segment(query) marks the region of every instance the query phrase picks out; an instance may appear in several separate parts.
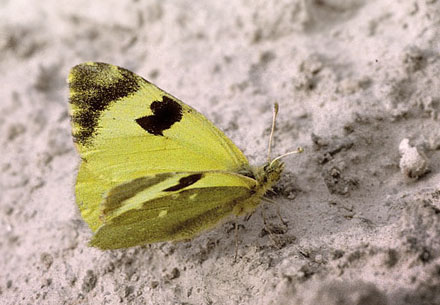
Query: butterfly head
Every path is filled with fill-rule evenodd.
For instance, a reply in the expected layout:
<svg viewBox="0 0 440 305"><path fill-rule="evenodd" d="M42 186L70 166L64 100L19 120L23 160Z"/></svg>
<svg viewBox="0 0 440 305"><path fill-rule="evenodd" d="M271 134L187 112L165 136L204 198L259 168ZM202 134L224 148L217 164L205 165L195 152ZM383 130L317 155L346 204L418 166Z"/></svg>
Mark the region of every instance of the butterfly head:
<svg viewBox="0 0 440 305"><path fill-rule="evenodd" d="M262 195L268 190L280 179L282 172L284 168L284 163L279 160L273 160L275 161L268 162L263 165L259 167L254 171L255 177L259 186Z"/></svg>
<svg viewBox="0 0 440 305"><path fill-rule="evenodd" d="M279 180L282 172L284 168L284 163L279 160L273 160L273 161L266 163L263 167L263 173L262 177L263 179L262 183L266 183L272 185Z"/></svg>

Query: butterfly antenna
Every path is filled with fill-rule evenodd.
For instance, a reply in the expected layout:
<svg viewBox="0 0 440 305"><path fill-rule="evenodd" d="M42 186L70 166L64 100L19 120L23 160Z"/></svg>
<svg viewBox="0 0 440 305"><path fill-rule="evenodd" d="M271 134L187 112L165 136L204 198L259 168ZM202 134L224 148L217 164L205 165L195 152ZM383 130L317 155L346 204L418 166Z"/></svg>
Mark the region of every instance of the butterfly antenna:
<svg viewBox="0 0 440 305"><path fill-rule="evenodd" d="M297 150L289 152L286 153L277 157L273 160L272 160L270 164L272 164L276 161L289 155L300 153L301 153L305 150L301 147L298 147Z"/></svg>
<svg viewBox="0 0 440 305"><path fill-rule="evenodd" d="M278 103L275 102L274 104L273 113L273 117L271 131L269 140L268 153L268 162L272 161L271 160L271 151L273 138L274 130L275 132L276 118L278 113L279 107Z"/></svg>

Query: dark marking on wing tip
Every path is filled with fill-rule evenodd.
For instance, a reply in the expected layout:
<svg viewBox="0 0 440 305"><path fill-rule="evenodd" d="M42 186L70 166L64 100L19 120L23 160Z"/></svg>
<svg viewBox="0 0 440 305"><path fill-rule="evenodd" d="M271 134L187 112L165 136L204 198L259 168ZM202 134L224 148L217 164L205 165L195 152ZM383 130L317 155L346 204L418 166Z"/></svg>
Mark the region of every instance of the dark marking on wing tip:
<svg viewBox="0 0 440 305"><path fill-rule="evenodd" d="M98 122L102 112L106 110L111 104L138 91L141 83L143 79L132 72L123 68L104 63L95 62L80 64L71 69L69 80L70 96L70 103L77 106L72 116L72 122L77 125L74 135L74 141L82 145L88 144L92 138L96 135L97 131Z"/></svg>
<svg viewBox="0 0 440 305"><path fill-rule="evenodd" d="M173 186L163 190L165 192L177 191L192 185L198 181L203 177L203 174L201 173L196 173L198 174L193 174L179 179L179 183Z"/></svg>
<svg viewBox="0 0 440 305"><path fill-rule="evenodd" d="M176 123L182 120L182 107L179 103L172 99L164 95L162 101L154 101L150 106L150 108L153 113L152 115L146 116L136 119L136 122L146 131L151 134L158 136L163 136L163 131L168 129Z"/></svg>

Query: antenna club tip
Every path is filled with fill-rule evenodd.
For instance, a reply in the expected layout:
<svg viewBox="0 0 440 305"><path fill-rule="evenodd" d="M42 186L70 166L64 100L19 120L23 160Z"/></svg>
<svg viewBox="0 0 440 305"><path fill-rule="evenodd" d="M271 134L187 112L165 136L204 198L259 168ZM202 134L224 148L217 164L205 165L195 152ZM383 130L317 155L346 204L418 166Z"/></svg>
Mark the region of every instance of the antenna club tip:
<svg viewBox="0 0 440 305"><path fill-rule="evenodd" d="M275 102L274 105L274 112L277 114L279 110L279 106L278 102Z"/></svg>

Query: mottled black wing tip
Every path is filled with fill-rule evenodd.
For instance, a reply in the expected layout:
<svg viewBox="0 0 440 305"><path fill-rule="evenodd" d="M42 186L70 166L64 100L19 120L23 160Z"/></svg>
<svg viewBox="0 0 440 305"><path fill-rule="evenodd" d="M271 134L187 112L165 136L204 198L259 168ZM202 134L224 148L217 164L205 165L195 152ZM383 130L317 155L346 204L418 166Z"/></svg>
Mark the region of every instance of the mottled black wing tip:
<svg viewBox="0 0 440 305"><path fill-rule="evenodd" d="M75 66L71 70L68 79L70 94L69 101L72 106L72 122L74 125L74 136L75 142L84 145L91 143L92 138L96 136L99 119L104 111L112 104L135 93L139 90L144 79L129 70L109 64L100 62L86 62Z"/></svg>

